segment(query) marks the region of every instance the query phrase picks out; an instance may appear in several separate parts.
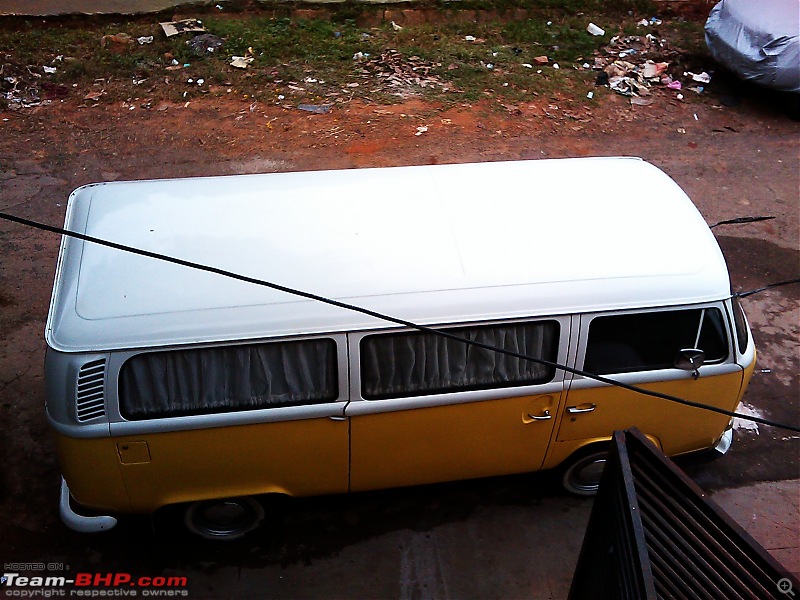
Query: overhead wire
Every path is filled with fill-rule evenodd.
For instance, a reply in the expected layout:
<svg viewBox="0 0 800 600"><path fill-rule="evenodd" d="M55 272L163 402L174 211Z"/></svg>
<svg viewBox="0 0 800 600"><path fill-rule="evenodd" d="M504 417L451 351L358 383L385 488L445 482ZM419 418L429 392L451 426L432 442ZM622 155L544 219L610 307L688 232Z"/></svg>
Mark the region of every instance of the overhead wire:
<svg viewBox="0 0 800 600"><path fill-rule="evenodd" d="M1 212L0 218L12 222L33 228L66 236L118 250L151 258L257 285L363 314L391 323L454 340L465 344L547 366L602 383L637 393L687 406L786 430L800 433L800 427L782 423L761 417L730 411L714 406L643 388L565 365L472 340L467 339L438 328L424 325L316 294L219 268L142 249L49 225Z"/></svg>

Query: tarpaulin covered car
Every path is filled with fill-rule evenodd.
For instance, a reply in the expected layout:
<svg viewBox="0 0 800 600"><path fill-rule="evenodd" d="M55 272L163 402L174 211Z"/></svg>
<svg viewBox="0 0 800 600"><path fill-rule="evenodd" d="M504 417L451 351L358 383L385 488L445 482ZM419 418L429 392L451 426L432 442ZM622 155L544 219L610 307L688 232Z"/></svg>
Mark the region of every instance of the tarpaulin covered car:
<svg viewBox="0 0 800 600"><path fill-rule="evenodd" d="M796 0L772 0L766 1L740 0L721 0L711 11L705 26L706 42L714 59L745 80L779 90L800 93L800 2Z"/></svg>

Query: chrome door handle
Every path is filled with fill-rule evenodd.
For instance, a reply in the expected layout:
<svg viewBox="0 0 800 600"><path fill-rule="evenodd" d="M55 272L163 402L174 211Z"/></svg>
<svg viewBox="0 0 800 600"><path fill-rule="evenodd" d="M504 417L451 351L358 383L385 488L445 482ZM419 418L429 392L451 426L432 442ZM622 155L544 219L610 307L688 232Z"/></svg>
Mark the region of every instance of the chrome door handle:
<svg viewBox="0 0 800 600"><path fill-rule="evenodd" d="M542 415L538 416L530 414L527 415L530 419L538 421L542 421L551 419L552 417L549 410L545 410Z"/></svg>
<svg viewBox="0 0 800 600"><path fill-rule="evenodd" d="M587 413L592 411L596 409L596 404L592 403L586 408L578 408L577 406L573 406L567 407L566 411L570 414L574 414Z"/></svg>

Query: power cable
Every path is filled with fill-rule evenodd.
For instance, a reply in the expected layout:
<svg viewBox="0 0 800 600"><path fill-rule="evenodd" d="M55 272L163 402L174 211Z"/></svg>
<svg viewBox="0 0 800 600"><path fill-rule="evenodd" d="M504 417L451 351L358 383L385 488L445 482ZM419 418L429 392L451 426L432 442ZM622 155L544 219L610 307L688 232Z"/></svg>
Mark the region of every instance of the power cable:
<svg viewBox="0 0 800 600"><path fill-rule="evenodd" d="M423 332L437 335L479 348L548 366L603 383L641 394L728 416L800 433L800 427L781 423L760 417L725 410L717 407L638 387L551 361L537 358L461 337L433 327L422 325L403 319L308 292L206 265L201 264L75 232L0 212L0 218L37 229L51 232L127 252L215 274L294 295L370 316L379 319Z"/></svg>

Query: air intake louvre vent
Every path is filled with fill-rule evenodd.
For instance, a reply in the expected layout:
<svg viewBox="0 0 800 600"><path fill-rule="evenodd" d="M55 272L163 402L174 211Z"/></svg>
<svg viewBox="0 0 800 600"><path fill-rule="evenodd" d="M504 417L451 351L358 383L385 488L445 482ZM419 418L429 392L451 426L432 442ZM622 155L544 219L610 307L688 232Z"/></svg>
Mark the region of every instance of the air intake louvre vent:
<svg viewBox="0 0 800 600"><path fill-rule="evenodd" d="M85 363L81 368L78 375L76 398L77 406L77 421L82 422L105 416L104 381L104 375L106 362L105 358Z"/></svg>

